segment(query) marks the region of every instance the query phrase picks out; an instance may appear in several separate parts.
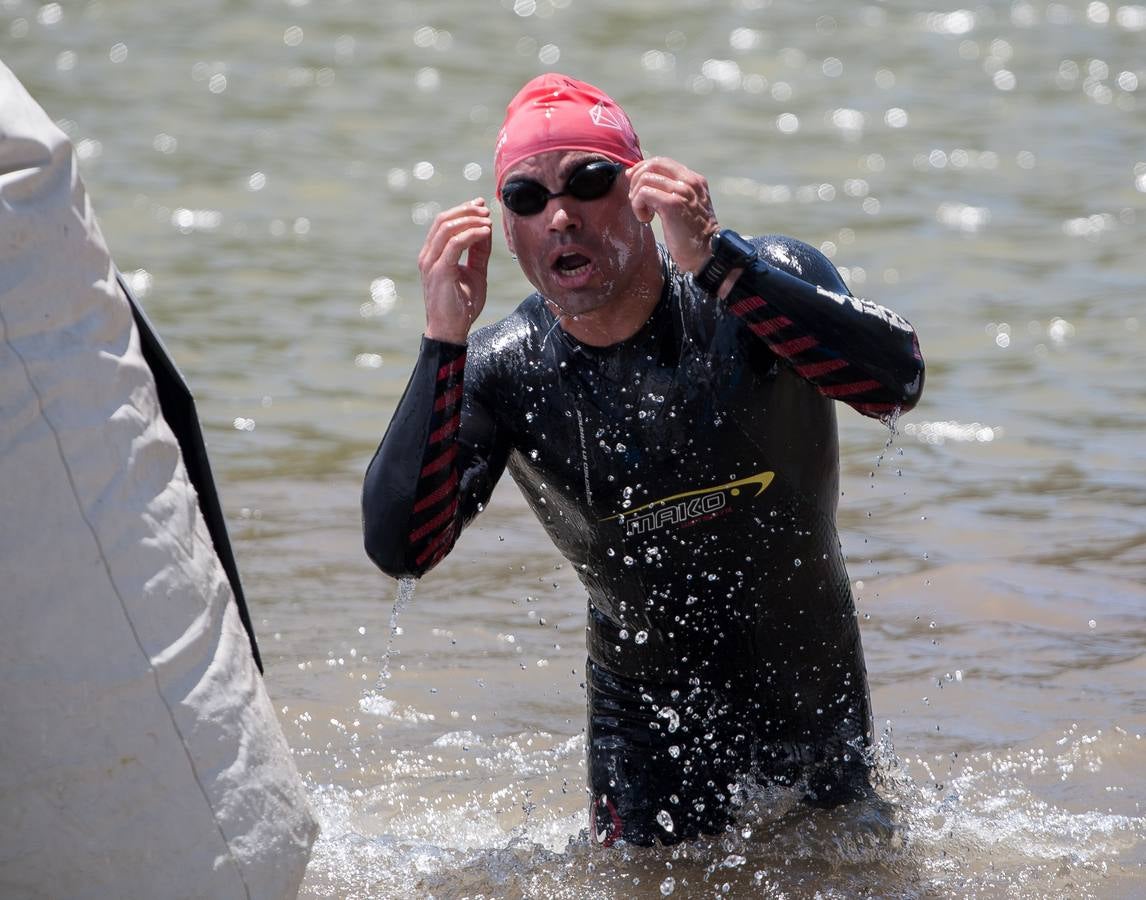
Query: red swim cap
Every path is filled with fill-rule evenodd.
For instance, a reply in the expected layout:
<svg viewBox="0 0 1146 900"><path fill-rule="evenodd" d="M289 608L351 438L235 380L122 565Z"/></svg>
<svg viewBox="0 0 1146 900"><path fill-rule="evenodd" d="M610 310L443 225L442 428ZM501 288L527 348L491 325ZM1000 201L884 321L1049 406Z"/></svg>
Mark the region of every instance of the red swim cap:
<svg viewBox="0 0 1146 900"><path fill-rule="evenodd" d="M628 117L612 98L596 87L557 73L549 73L533 79L523 87L508 105L505 118L497 139L494 162L496 189L499 194L505 172L522 159L551 150L580 150L596 152L616 161L631 166L643 158L637 136Z"/></svg>

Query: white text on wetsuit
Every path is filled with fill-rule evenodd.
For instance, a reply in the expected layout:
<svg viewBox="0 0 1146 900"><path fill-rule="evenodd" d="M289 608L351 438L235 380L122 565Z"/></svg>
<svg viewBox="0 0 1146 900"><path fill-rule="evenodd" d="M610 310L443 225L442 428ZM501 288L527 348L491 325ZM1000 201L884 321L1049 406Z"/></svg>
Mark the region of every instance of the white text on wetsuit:
<svg viewBox="0 0 1146 900"><path fill-rule="evenodd" d="M859 313L869 315L905 332L913 333L914 329L907 321L893 311L871 301L856 297L833 292L817 286L817 293L836 302L841 305L848 304Z"/></svg>
<svg viewBox="0 0 1146 900"><path fill-rule="evenodd" d="M667 524L678 524L700 516L708 514L723 508L726 504L726 496L722 491L698 497L694 497L641 513L627 522L626 534L631 536L655 530Z"/></svg>

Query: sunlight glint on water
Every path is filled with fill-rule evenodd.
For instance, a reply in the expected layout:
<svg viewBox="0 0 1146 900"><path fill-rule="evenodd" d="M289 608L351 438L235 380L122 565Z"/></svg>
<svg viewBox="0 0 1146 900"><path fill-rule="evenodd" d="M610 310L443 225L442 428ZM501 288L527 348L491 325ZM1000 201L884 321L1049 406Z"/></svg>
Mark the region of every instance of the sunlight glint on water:
<svg viewBox="0 0 1146 900"><path fill-rule="evenodd" d="M1146 416L1140 304L1146 234L1142 7L1075 0L986 4L953 11L921 0L895 4L792 0L615 5L560 1L474 3L270 4L65 4L2 0L0 54L72 139L104 234L196 395L274 700L324 826L302 894L309 897L626 897L797 896L1127 897L1145 894L1143 675L1146 470L1138 463ZM601 83L627 107L648 154L671 154L707 176L722 226L799 236L830 255L855 293L895 310L916 325L929 372L922 405L900 421L893 448L879 426L840 407L840 534L856 592L876 720L896 725L876 758L905 843L896 849L860 840L862 811L808 812L783 795L752 796L744 832L685 848L589 852L584 791L584 592L544 538L519 493L505 484L403 611L399 641L393 587L363 556L358 503L362 474L407 380L425 318L415 259L434 213L492 188L490 159L504 103L525 80L550 67ZM510 311L528 290L497 229L484 324Z"/></svg>

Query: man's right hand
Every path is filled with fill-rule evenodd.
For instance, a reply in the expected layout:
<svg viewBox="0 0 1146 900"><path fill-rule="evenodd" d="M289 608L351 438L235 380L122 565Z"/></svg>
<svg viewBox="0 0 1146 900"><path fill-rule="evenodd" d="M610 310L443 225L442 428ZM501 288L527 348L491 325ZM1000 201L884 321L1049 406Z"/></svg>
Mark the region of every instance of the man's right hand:
<svg viewBox="0 0 1146 900"><path fill-rule="evenodd" d="M466 343L471 327L480 314L486 301L488 264L492 246L491 212L481 197L439 213L432 224L418 259L426 312L426 337L458 344Z"/></svg>

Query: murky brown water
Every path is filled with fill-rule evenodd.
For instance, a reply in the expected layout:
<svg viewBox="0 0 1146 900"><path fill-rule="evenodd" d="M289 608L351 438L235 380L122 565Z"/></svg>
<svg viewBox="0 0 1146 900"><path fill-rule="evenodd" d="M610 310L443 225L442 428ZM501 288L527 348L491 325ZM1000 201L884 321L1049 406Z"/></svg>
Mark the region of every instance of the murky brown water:
<svg viewBox="0 0 1146 900"><path fill-rule="evenodd" d="M891 896L1131 896L1145 893L1146 673L1146 465L1138 443L1146 421L1143 287L1146 282L1146 7L1095 2L994 2L963 10L908 3L777 0L608 4L595 0L363 2L40 3L0 0L0 55L74 138L104 232L197 394L277 704L323 825L303 895L365 897ZM885 784L903 825L895 842L875 838L856 815L802 812L781 796L756 796L741 835L677 851L590 853L583 838L584 596L508 481L447 561L420 585L400 616L384 704L370 700L386 649L397 585L374 571L359 547L360 476L407 378L423 321L414 259L435 209L490 189L490 149L504 104L523 81L550 67L602 84L631 112L647 152L673 155L709 175L722 221L747 232L784 231L825 248L857 292L896 308L917 325L929 366L927 393L890 447L880 426L842 410L841 534L859 599ZM485 321L514 307L527 286L499 244Z"/></svg>

